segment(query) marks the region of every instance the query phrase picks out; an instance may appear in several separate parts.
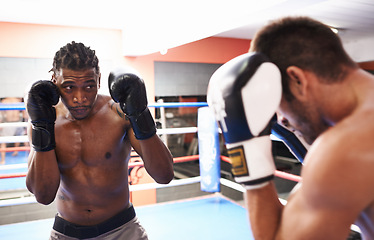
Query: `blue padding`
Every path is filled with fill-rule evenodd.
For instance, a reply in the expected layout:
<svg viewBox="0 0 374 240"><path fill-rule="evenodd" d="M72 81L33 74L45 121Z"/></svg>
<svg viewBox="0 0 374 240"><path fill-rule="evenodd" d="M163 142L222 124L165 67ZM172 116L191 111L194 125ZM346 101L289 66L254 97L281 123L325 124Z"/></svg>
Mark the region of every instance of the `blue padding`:
<svg viewBox="0 0 374 240"><path fill-rule="evenodd" d="M290 152L297 158L298 162L299 160L302 164L304 159L307 152L307 150L297 137L290 131L285 128L278 123L275 123L272 129L272 134L283 141L290 150Z"/></svg>
<svg viewBox="0 0 374 240"><path fill-rule="evenodd" d="M215 119L214 115L212 111L209 107L203 107L198 109L198 139L200 168L201 184L201 190L208 192L220 192L220 153L218 129L217 123Z"/></svg>
<svg viewBox="0 0 374 240"><path fill-rule="evenodd" d="M25 110L25 103L23 102L19 102L21 103L0 103L0 110Z"/></svg>
<svg viewBox="0 0 374 240"><path fill-rule="evenodd" d="M149 107L153 107L158 108L162 107L166 108L170 108L187 107L204 107L209 105L205 102L167 102L165 103L152 103L147 106Z"/></svg>

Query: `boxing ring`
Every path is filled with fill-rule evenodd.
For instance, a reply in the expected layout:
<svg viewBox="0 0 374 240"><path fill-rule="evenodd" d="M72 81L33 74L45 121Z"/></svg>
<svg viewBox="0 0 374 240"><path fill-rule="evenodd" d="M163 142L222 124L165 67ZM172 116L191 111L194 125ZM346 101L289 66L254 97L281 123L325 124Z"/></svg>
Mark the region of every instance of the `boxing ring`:
<svg viewBox="0 0 374 240"><path fill-rule="evenodd" d="M201 192L206 193L199 196L139 206L134 205L138 218L147 231L150 239L154 240L161 239L204 239L208 240L227 239L253 239L249 225L246 210L243 206L243 202L234 200L222 193L221 187L241 193L245 190L238 184L220 176L220 162L230 163L230 158L220 155L218 133L218 127L210 123L206 126L209 116L204 113L208 109L206 103L155 103L148 107L162 108L199 107L197 127L192 127L161 129L156 130L159 135L190 133L197 133L199 138L199 155L194 155L174 158L174 163L181 163L199 160L200 170L200 176L173 180L168 185L158 184L153 182L134 185L130 185L130 192L134 192L152 189L175 188L176 193L184 185L199 184ZM6 152L6 164L0 166L0 193L13 189L26 189L25 180L27 169L27 158L29 147L24 147L0 149ZM0 225L0 239L10 239L14 240L23 239L47 239L53 224L54 218L36 220ZM10 209L15 206L24 205L27 211L27 204L36 203L35 198L32 195L0 200L0 209ZM28 142L27 136L1 136L0 143ZM300 176L276 170L276 176L292 181L301 181ZM24 110L24 103L18 104L0 104L0 110ZM144 166L137 155L132 155L137 161L128 163L130 169ZM0 127L15 126L26 127L25 123L18 123L6 124L2 123ZM19 151L17 158L10 155L11 151Z"/></svg>

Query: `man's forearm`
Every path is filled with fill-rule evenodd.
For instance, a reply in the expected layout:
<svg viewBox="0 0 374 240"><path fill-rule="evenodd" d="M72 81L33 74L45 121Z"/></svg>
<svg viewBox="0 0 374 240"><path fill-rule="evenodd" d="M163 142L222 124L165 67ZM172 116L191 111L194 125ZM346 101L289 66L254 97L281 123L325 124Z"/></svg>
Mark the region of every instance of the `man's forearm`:
<svg viewBox="0 0 374 240"><path fill-rule="evenodd" d="M246 205L248 210L250 222L253 234L255 239L267 240L267 239L271 240L275 239L276 233L278 229L282 211L284 206L280 202L273 181L261 188L246 191L245 194Z"/></svg>
<svg viewBox="0 0 374 240"><path fill-rule="evenodd" d="M161 183L168 183L172 180L174 176L173 165L173 158L169 150L163 143L160 138L156 135L155 135L148 139L139 141L141 146L142 152L142 157L144 161L144 165L147 171L156 182Z"/></svg>
<svg viewBox="0 0 374 240"><path fill-rule="evenodd" d="M26 183L28 190L34 194L38 202L46 205L51 203L54 199L58 190L60 182L60 174L54 150L46 152L39 152L31 151L29 158L29 167L26 179Z"/></svg>

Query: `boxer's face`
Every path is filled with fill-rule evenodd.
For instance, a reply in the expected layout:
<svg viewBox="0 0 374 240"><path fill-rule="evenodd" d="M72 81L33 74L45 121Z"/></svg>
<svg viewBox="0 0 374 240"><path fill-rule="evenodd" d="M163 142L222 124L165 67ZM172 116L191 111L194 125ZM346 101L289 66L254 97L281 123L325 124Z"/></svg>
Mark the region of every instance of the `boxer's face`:
<svg viewBox="0 0 374 240"><path fill-rule="evenodd" d="M329 127L322 119L317 107L314 106L313 103L307 102L301 102L295 99L291 101L287 101L283 97L280 106L278 110L281 115L288 120L288 125L287 127L291 130L295 131L295 134L301 135L305 140L308 144L312 144L317 137Z"/></svg>
<svg viewBox="0 0 374 240"><path fill-rule="evenodd" d="M59 72L56 76L53 77L53 82L59 87L61 95L61 99L63 103L68 109L73 118L78 119L83 119L87 117L91 111L97 97L97 94L100 82L100 73L96 72L95 68L91 68L77 71L69 69L63 68Z"/></svg>

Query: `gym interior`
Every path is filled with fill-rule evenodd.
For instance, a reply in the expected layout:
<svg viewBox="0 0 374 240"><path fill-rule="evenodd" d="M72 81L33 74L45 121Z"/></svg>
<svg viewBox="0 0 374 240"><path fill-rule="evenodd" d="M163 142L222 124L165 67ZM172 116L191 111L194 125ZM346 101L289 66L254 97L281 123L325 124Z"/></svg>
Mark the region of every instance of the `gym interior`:
<svg viewBox="0 0 374 240"><path fill-rule="evenodd" d="M152 239L241 239L251 235L243 198L243 189L235 182L231 172L231 165L222 135L218 132L218 143L219 191L202 190L201 163L198 121L199 109L207 106L207 89L210 78L215 71L226 62L242 54L247 53L256 30L269 21L281 16L300 14L314 17L336 29L346 50L363 69L374 74L374 4L371 0L337 1L332 0L299 2L295 1L268 1L263 6L257 2L240 0L223 3L215 1L188 1L183 8L172 1L151 1L141 4L128 1L68 1L61 6L46 0L6 0L0 14L0 134L1 151L0 178L0 239L47 239L57 211L55 203L45 206L38 203L26 187L27 160L30 146L26 131L28 118L24 103L26 91L35 80L51 80L51 70L54 53L62 46L71 41L82 42L96 51L101 69L101 87L98 93L108 95L107 79L110 71L117 66L130 66L140 73L145 82L149 106L156 123L159 136L170 150L174 158L174 179L169 186L157 185L146 172L139 157L134 152L130 161L129 177L130 187L130 199L139 217ZM278 171L289 175L276 175L275 182L280 198L285 201L296 184L303 164L295 157L281 140L274 138L272 142L274 160ZM9 135L5 129L17 127L22 131ZM233 225L240 226L241 231L230 230ZM7 119L11 111L16 118ZM240 3L245 7L231 6ZM70 5L79 4L73 10ZM248 10L257 4L261 6Z"/></svg>

